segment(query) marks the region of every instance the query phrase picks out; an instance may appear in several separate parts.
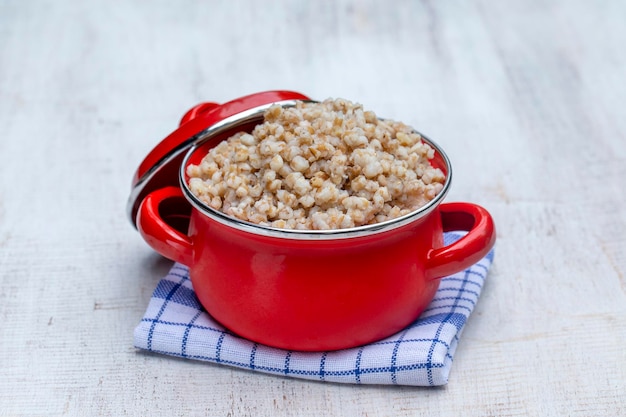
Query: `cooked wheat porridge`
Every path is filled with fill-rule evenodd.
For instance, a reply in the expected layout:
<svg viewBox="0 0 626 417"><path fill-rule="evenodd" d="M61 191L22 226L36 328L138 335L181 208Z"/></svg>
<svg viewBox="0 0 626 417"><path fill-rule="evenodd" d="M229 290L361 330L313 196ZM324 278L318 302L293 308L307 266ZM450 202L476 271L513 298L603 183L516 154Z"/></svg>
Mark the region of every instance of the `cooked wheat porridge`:
<svg viewBox="0 0 626 417"><path fill-rule="evenodd" d="M318 103L299 102L293 107L272 106L264 113L264 122L256 126L251 133L240 132L212 148L198 165L188 165L189 187L193 194L209 206L233 217L257 224L281 228L310 230L341 229L382 222L412 212L431 200L442 190L445 179L444 173L430 164L435 152L412 128L400 122L378 119L374 112L364 110L361 105L342 99L328 100Z"/></svg>

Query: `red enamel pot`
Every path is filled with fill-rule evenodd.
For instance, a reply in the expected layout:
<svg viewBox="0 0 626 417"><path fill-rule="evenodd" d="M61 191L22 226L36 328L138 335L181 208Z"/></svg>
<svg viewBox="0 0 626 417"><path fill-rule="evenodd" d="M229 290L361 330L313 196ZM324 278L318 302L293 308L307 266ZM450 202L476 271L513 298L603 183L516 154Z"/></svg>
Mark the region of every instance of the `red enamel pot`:
<svg viewBox="0 0 626 417"><path fill-rule="evenodd" d="M178 165L178 184L156 187L143 195L135 193L128 206L138 205L134 219L138 229L147 243L163 256L189 266L194 291L207 312L232 332L256 342L290 350L319 351L349 348L385 338L401 330L417 318L433 298L441 278L469 267L487 254L495 242L495 228L491 216L483 207L469 203L442 203L451 183L451 167L447 157L437 144L424 138L436 151L432 164L447 174L444 188L429 204L407 215L382 223L346 229L318 231L286 230L252 224L232 218L205 205L194 196L187 186L186 165L198 163L211 147L238 131L251 129L263 120L263 113L268 104L251 107L211 125L199 134ZM469 232L452 245L444 246L442 233L452 230ZM293 104L290 98L278 102L283 105Z"/></svg>

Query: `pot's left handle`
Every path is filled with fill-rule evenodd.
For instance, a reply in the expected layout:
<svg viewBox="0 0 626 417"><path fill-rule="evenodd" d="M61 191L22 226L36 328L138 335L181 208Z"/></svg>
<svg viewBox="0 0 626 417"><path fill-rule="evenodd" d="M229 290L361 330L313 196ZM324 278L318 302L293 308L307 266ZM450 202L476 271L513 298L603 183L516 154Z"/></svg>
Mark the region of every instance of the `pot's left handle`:
<svg viewBox="0 0 626 417"><path fill-rule="evenodd" d="M188 225L191 207L184 197L179 187L170 186L153 191L144 198L138 210L136 221L138 230L145 241L157 252L167 258L186 265L191 265L193 251L193 241L185 232Z"/></svg>

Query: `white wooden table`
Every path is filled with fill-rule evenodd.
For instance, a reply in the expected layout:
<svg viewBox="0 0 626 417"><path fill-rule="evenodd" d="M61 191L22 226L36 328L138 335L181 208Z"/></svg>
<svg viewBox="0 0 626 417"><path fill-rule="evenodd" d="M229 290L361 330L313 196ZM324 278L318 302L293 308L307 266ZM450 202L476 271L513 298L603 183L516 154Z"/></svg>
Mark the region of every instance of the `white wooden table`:
<svg viewBox="0 0 626 417"><path fill-rule="evenodd" d="M626 416L626 146L626 3L620 0L486 1L190 1L183 2L2 0L0 12L0 416L176 416L199 415L379 416L448 415L507 416ZM448 386L439 389L337 385L262 375L226 367L140 353L133 347L132 334L158 281L172 264L150 251L124 215L133 172L148 151L175 128L179 118L191 105L208 100L222 102L245 94L271 89L292 89L317 98L342 97L361 102L379 114L407 122L434 139L448 152L456 173L449 200L473 201L491 210L498 227L496 263L461 340Z"/></svg>

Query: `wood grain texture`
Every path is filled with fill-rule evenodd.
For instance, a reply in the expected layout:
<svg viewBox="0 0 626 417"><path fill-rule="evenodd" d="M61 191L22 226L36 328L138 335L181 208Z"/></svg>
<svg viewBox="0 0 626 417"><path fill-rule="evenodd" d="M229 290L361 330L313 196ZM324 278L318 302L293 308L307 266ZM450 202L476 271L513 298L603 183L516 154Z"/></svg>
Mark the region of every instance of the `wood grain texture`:
<svg viewBox="0 0 626 417"><path fill-rule="evenodd" d="M417 416L626 416L626 177L626 55L625 2L618 0L400 1L189 1L181 3L154 1L0 0L0 406L0 416L177 416L200 415L223 416ZM443 146L453 162L454 180L449 199L479 202L492 212L498 228L497 258L473 317L469 320L458 349L449 384L444 388L362 387L300 381L137 352L132 345L132 333L155 286L171 265L149 250L124 216L132 173L146 153L174 128L185 110L200 101L222 101L266 89L293 89L317 98L343 97L359 101L379 114L408 122Z"/></svg>

